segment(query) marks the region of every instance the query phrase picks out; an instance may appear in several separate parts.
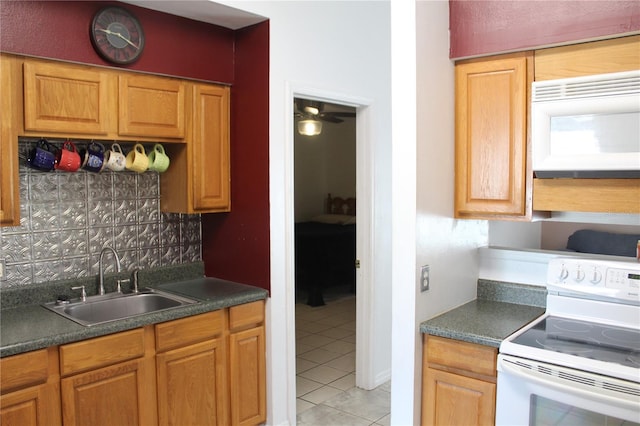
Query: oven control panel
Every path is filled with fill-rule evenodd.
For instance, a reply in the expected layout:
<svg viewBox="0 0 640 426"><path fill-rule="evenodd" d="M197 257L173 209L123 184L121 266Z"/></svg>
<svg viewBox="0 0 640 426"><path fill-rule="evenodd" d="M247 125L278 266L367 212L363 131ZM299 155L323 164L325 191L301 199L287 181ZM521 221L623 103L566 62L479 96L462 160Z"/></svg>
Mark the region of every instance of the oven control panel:
<svg viewBox="0 0 640 426"><path fill-rule="evenodd" d="M632 262L600 260L594 259L561 257L550 259L547 272L547 286L550 291L568 291L574 293L625 300L640 303L640 263Z"/></svg>

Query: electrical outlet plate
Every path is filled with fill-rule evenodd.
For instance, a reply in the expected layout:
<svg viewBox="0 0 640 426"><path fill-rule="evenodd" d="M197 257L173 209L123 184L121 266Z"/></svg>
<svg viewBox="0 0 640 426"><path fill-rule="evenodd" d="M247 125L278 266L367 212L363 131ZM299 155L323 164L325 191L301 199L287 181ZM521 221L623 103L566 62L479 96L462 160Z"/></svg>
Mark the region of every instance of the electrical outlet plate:
<svg viewBox="0 0 640 426"><path fill-rule="evenodd" d="M430 286L429 279L430 281L430 269L429 265L425 265L421 267L420 280L420 290L421 292L425 292L429 290Z"/></svg>

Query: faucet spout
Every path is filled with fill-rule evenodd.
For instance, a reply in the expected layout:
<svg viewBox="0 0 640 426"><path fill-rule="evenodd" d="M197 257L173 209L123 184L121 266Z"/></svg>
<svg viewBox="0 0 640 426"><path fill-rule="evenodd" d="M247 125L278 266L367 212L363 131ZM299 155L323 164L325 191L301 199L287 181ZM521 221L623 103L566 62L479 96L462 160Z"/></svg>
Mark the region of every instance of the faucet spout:
<svg viewBox="0 0 640 426"><path fill-rule="evenodd" d="M116 272L121 272L121 266L119 257L116 251L112 248L107 246L103 248L100 254L99 261L99 295L105 295L104 282L104 277L103 258L105 253L109 251L112 252L116 262Z"/></svg>

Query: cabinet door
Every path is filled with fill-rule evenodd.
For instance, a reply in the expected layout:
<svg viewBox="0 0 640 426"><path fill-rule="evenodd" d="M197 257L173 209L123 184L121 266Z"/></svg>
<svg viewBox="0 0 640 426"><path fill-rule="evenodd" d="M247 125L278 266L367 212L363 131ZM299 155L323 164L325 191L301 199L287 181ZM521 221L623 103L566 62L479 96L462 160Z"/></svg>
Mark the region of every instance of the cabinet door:
<svg viewBox="0 0 640 426"><path fill-rule="evenodd" d="M181 139L185 138L185 84L182 80L142 75L131 75L121 74L119 78L119 85L118 134L125 136L153 137Z"/></svg>
<svg viewBox="0 0 640 426"><path fill-rule="evenodd" d="M528 172L527 159L528 87L532 79L532 55L523 53L490 60L476 60L456 65L455 72L456 105L455 216L459 218L527 218L531 216L531 177Z"/></svg>
<svg viewBox="0 0 640 426"><path fill-rule="evenodd" d="M18 146L17 125L22 120L18 116L20 109L16 107L21 96L17 87L21 86L18 72L20 65L19 60L9 56L1 55L0 60L0 108L1 112L0 117L0 226L19 226L20 205L19 201Z"/></svg>
<svg viewBox="0 0 640 426"><path fill-rule="evenodd" d="M60 396L58 384L45 384L27 388L0 396L0 423L4 426L52 426L61 424L60 411Z"/></svg>
<svg viewBox="0 0 640 426"><path fill-rule="evenodd" d="M48 63L25 60L24 67L24 131L50 132L72 134L106 135L114 127L115 97L114 77L106 71L98 69L59 63Z"/></svg>
<svg viewBox="0 0 640 426"><path fill-rule="evenodd" d="M157 355L158 411L159 425L174 425L178 426L199 425L215 425L224 426L228 424L228 400L226 364L226 357L224 339L220 338L169 351Z"/></svg>
<svg viewBox="0 0 640 426"><path fill-rule="evenodd" d="M155 424L157 420L154 363L153 358L145 359L143 358L106 367L62 379L62 403L63 419L65 426L79 425L106 425L146 425Z"/></svg>
<svg viewBox="0 0 640 426"><path fill-rule="evenodd" d="M494 424L495 410L495 384L468 377L461 376L444 371L428 368L425 375L425 385L423 390L422 419L422 425L481 425L485 426Z"/></svg>
<svg viewBox="0 0 640 426"><path fill-rule="evenodd" d="M47 349L43 349L11 356L0 359L0 390L2 394L0 398L0 424L5 426L42 425L61 425L60 402L60 384L57 347L52 347Z"/></svg>
<svg viewBox="0 0 640 426"><path fill-rule="evenodd" d="M266 420L266 387L265 364L265 343L264 326L254 328L230 334L229 362L230 372L231 416L231 425L256 425Z"/></svg>
<svg viewBox="0 0 640 426"><path fill-rule="evenodd" d="M230 211L230 174L229 129L229 87L205 85L195 85L194 90L194 107L193 120L194 132L191 148L193 163L193 209L197 212Z"/></svg>

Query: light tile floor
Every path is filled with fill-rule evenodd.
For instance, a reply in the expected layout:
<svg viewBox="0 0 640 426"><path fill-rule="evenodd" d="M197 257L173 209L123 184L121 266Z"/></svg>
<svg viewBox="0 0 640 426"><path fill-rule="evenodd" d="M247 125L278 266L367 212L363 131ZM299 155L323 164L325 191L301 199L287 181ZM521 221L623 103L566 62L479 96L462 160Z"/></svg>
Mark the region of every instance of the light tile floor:
<svg viewBox="0 0 640 426"><path fill-rule="evenodd" d="M319 307L311 307L303 303L296 303L296 351L297 395L297 425L348 426L365 425L390 425L390 384L386 383L371 391L366 391L355 387L355 338L356 334L355 309L356 299L354 295L327 295L325 299L326 305Z"/></svg>

